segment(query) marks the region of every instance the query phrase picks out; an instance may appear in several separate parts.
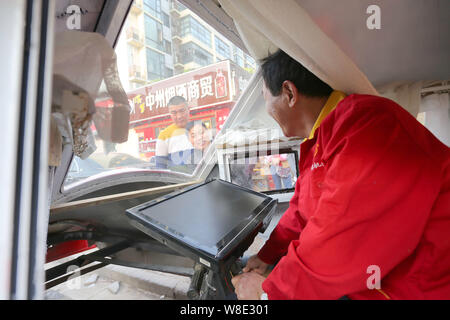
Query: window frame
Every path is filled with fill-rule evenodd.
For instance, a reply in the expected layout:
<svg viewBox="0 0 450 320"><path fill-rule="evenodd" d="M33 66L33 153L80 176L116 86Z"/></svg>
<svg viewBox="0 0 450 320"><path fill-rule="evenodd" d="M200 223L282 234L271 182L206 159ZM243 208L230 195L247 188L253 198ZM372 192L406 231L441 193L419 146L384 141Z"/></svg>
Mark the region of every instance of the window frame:
<svg viewBox="0 0 450 320"><path fill-rule="evenodd" d="M145 41L145 45L152 48L157 47L155 48L161 51L164 51L164 44L163 39L164 41L163 32L163 25L160 21L156 20L151 16L147 14L144 14L144 21ZM156 33L156 39L154 39L150 36L155 32L147 32L148 24L151 20L155 25Z"/></svg>
<svg viewBox="0 0 450 320"><path fill-rule="evenodd" d="M153 17L157 18L162 21L162 15L161 4L161 0L144 0L143 2L144 7L144 11L151 14ZM150 5L150 3L154 3L155 5L154 7Z"/></svg>
<svg viewBox="0 0 450 320"><path fill-rule="evenodd" d="M165 59L164 54L161 53L151 48L146 48L146 58L147 76L147 80L153 80L161 78L165 76ZM159 73L155 72L149 70L149 61L154 61L153 59L149 59L149 51L153 54L158 56L160 60L159 63L155 62L154 65L159 67ZM158 76L156 78L151 76L152 75Z"/></svg>
<svg viewBox="0 0 450 320"><path fill-rule="evenodd" d="M212 48L212 32L204 26L196 19L192 15L187 15L181 19L180 24L180 35L183 37L190 35L194 38L199 41L207 47Z"/></svg>
<svg viewBox="0 0 450 320"><path fill-rule="evenodd" d="M213 63L213 55L204 49L194 42L190 41L183 44L180 48L181 61L183 64L187 64L193 62L197 63L202 66L205 66ZM197 57L200 56L196 53L200 53L204 55L207 59L207 61L204 60L200 58ZM186 49L188 51L192 50L192 52L189 52L185 53ZM184 60L186 59L191 59L189 60Z"/></svg>
<svg viewBox="0 0 450 320"><path fill-rule="evenodd" d="M284 143L282 148L279 148L276 152L272 154L272 150L267 148L260 149L256 148L256 152L253 154L251 154L252 150L247 150L237 151L233 153L227 153L227 158L226 160L228 167L225 171L228 175L229 182L234 183L231 174L231 166L233 165L231 162L243 157L247 159L254 157L266 156L288 154L293 154L296 166L295 171L296 178L300 177L299 176L299 151L294 148L296 144L293 145L288 143ZM269 195L273 194L282 193L291 193L295 191L295 183L292 188L286 188L270 190L260 191L259 192Z"/></svg>
<svg viewBox="0 0 450 320"><path fill-rule="evenodd" d="M221 56L227 59L231 59L231 54L232 48L225 42L215 35L214 37L215 45L215 51ZM227 49L227 54L222 54L226 51L221 47L226 47Z"/></svg>

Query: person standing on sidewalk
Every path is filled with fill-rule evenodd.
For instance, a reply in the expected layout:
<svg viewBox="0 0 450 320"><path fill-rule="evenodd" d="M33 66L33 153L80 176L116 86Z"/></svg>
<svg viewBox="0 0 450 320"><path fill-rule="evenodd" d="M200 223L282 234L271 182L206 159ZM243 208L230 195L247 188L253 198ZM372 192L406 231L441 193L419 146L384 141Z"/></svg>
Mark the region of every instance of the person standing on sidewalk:
<svg viewBox="0 0 450 320"><path fill-rule="evenodd" d="M173 123L161 132L158 136L156 144L155 158L156 168L163 169L169 169L174 166L179 166L185 164L186 157L189 158L193 147L187 136L186 126L189 121L189 108L186 100L181 96L174 96L169 100L168 105L169 113Z"/></svg>

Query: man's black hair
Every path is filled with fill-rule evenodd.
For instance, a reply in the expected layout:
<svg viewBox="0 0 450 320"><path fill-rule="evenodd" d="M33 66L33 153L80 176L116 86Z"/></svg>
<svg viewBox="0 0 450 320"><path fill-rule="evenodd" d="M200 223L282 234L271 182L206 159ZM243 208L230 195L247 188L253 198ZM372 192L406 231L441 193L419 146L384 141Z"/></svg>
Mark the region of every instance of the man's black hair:
<svg viewBox="0 0 450 320"><path fill-rule="evenodd" d="M333 90L330 86L321 80L308 70L301 64L283 51L279 49L278 51L262 60L262 75L267 88L268 88L273 96L277 96L281 93L282 83L286 80L292 81L300 93L306 96L313 97L325 97L330 95Z"/></svg>
<svg viewBox="0 0 450 320"><path fill-rule="evenodd" d="M187 105L187 102L185 98L181 96L174 96L169 100L168 105L169 106L175 105L179 105L183 104Z"/></svg>

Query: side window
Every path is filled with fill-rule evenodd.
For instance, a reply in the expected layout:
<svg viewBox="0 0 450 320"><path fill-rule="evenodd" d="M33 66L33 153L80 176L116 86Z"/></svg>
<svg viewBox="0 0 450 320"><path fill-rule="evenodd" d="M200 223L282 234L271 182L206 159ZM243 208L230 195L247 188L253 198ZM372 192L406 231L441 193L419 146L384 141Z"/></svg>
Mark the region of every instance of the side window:
<svg viewBox="0 0 450 320"><path fill-rule="evenodd" d="M247 86L256 69L255 60L221 34L176 0L135 0L123 28L115 49L120 80L128 98L131 109L129 117L128 140L122 143L112 143L101 139L94 124L90 124L96 149L87 159L75 158L66 178L65 187L88 178L94 179L97 174L126 168L131 169L181 172L195 179L192 175L196 167L210 148L214 148L214 140L223 127L240 96ZM187 101L189 126L174 130L174 115L169 112L168 101L175 96L183 97ZM107 109L112 105L112 101L104 99L95 101L97 108ZM157 167L159 156L166 156L170 160L164 168ZM75 165L84 170L83 174L75 173Z"/></svg>
<svg viewBox="0 0 450 320"><path fill-rule="evenodd" d="M298 155L294 151L288 150L280 150L279 153L245 158L239 158L235 154L228 164L230 172L230 178L231 182L254 190L260 192L271 192L288 191L294 188L298 175Z"/></svg>
<svg viewBox="0 0 450 320"><path fill-rule="evenodd" d="M439 140L448 146L450 146L450 104L449 81L446 86L444 82L436 82L438 83L433 83L427 88L423 89L423 92L419 112L417 116L417 120L430 130ZM439 92L439 88L445 89ZM446 88L447 92L444 92Z"/></svg>
<svg viewBox="0 0 450 320"><path fill-rule="evenodd" d="M266 111L265 102L261 94L262 86L262 79L259 74L251 82L239 103L243 104L243 108L238 107L239 113L230 115L225 127L216 138L215 143L217 152L220 178L253 190L270 194L281 202L288 201L293 193L298 175L300 144L303 140L299 138L286 138L281 129L274 119L270 117Z"/></svg>

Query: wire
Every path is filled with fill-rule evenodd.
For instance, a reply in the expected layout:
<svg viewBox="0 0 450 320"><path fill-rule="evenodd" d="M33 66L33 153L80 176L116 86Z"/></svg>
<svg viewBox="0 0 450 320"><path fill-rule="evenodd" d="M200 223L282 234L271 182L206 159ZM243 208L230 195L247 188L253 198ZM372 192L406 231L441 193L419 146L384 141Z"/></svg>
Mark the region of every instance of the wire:
<svg viewBox="0 0 450 320"><path fill-rule="evenodd" d="M225 281L228 288L231 292L234 292L234 288L233 290L232 287L231 288L228 282L226 275L224 278L225 278ZM231 271L230 269L230 273L233 278L233 273L232 275Z"/></svg>

